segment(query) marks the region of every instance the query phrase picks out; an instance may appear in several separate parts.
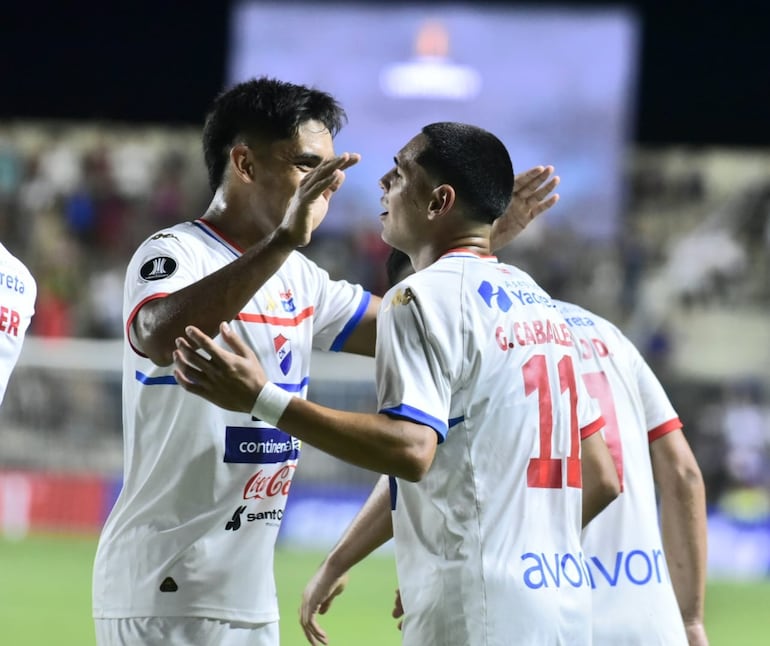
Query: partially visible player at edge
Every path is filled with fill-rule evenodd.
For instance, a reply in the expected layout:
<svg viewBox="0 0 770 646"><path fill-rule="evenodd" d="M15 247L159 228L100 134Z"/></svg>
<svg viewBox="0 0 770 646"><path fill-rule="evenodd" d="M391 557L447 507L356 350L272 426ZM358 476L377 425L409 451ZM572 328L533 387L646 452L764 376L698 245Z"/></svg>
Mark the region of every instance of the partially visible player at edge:
<svg viewBox="0 0 770 646"><path fill-rule="evenodd" d="M345 113L331 95L299 85L262 77L233 86L215 99L203 129L203 150L214 198L202 218L158 231L138 247L127 268L123 309L126 334L123 364L124 469L122 490L100 536L93 572L93 610L98 646L141 643L276 646L279 642L278 611L273 573L274 545L300 449L300 441L249 414L227 412L187 393L176 384L171 363L176 339L190 323L213 335L221 321L230 321L261 359L270 378L289 392L305 397L312 348L374 355L378 299L356 285L330 279L327 273L295 250L305 244L326 213L331 198L344 182L344 171L359 161L357 153L334 154L333 137L345 121ZM523 174L494 242L500 247L559 198L552 192L558 182L551 167L537 167Z"/></svg>
<svg viewBox="0 0 770 646"><path fill-rule="evenodd" d="M593 643L597 646L708 646L708 641L703 623L707 552L705 488L702 475L682 429L681 421L657 378L632 342L612 323L578 305L556 301L581 349L581 375L591 396L598 401L606 424L602 432L614 460L622 488L622 495L584 529L583 548L592 576L593 598ZM656 496L656 484L660 508L660 525Z"/></svg>
<svg viewBox="0 0 770 646"><path fill-rule="evenodd" d="M0 243L0 404L2 404L11 375L18 361L23 345L26 333L34 313L37 290L36 281L24 263Z"/></svg>
<svg viewBox="0 0 770 646"><path fill-rule="evenodd" d="M580 548L582 517L580 441L590 436L604 452L608 482L597 510L619 493L618 479L600 433L603 419L574 370L578 357L568 327L549 297L527 274L490 256L491 224L506 210L512 190L513 170L505 146L491 133L463 123L436 123L425 127L396 154L394 168L383 176L383 240L407 253L418 272L387 293L379 312L376 363L379 414L341 412L293 397L268 380L256 356L225 322L219 329L231 353L191 325L178 340L176 380L186 389L228 409L246 411L339 458L390 476L397 571L405 609L403 643L409 646L508 646L513 635L524 644L591 644L590 581ZM391 523L390 499L379 495L370 524L352 541L351 552L370 547L370 533ZM310 643L327 643L325 635L313 621L303 624ZM527 330L527 340L519 341L516 330Z"/></svg>

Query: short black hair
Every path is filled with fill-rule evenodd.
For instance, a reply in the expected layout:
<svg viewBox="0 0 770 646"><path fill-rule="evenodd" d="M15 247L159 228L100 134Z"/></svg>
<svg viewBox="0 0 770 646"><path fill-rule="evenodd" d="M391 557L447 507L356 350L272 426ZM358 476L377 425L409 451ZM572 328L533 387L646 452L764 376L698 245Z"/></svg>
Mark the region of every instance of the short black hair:
<svg viewBox="0 0 770 646"><path fill-rule="evenodd" d="M269 141L288 139L296 135L301 124L309 120L317 120L324 124L334 138L347 120L347 115L336 99L329 94L316 89L267 77L259 77L237 84L219 94L215 99L204 123L202 142L211 190L216 191L222 181L228 161L229 152L237 137L263 138Z"/></svg>
<svg viewBox="0 0 770 646"><path fill-rule="evenodd" d="M513 168L510 156L504 144L493 134L479 127L455 122L438 122L425 126L421 131L427 140L427 145L415 160L439 182L450 184L455 190L458 198L468 206L469 216L476 220L491 223L504 213L510 202L513 190Z"/></svg>
<svg viewBox="0 0 770 646"><path fill-rule="evenodd" d="M403 278L406 271L412 272L413 268L410 257L405 253L393 247L386 261L386 273L389 287L392 287L399 282Z"/></svg>

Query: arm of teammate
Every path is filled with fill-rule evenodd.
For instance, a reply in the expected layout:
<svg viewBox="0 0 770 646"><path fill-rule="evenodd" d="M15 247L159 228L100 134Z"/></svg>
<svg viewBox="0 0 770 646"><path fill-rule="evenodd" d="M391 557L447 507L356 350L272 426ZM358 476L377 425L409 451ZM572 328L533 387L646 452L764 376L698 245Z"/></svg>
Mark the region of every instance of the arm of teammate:
<svg viewBox="0 0 770 646"><path fill-rule="evenodd" d="M376 338L377 316L380 306L381 298L372 294L367 308L362 317L347 339L342 349L345 352L374 357L376 344Z"/></svg>
<svg viewBox="0 0 770 646"><path fill-rule="evenodd" d="M650 444L653 472L658 491L661 511L661 525L665 554L676 596L685 625L690 646L708 646L708 641L703 623L705 592L707 544L705 490L704 479L682 430L668 432Z"/></svg>
<svg viewBox="0 0 770 646"><path fill-rule="evenodd" d="M511 201L505 213L493 223L490 244L492 250L496 251L507 245L518 235L538 216L556 204L559 199L559 195L553 192L559 184L560 177L552 174L554 170L553 166L537 166L514 176L514 189Z"/></svg>
<svg viewBox="0 0 770 646"><path fill-rule="evenodd" d="M283 222L262 242L246 250L240 257L219 270L186 287L164 297L151 300L141 307L134 318L131 332L133 345L158 365L170 365L176 339L181 335L186 325L193 324L214 335L221 320L233 320L260 287L278 270L293 250L308 243L314 230L325 217L331 197L344 182L344 170L355 164L361 158L356 154L345 153L319 165L302 179L287 209Z"/></svg>
<svg viewBox="0 0 770 646"><path fill-rule="evenodd" d="M327 635L317 622L317 614L326 614L334 598L343 591L347 582L347 572L376 549L387 542L393 535L393 530L390 503L389 481L387 476L381 476L369 497L337 543L324 560L304 589L300 611L300 623L309 642L315 646L319 644L328 644Z"/></svg>
<svg viewBox="0 0 770 646"><path fill-rule="evenodd" d="M620 493L620 484L615 466L608 448L601 433L597 431L581 440L581 460L583 493L582 502L582 524L583 528L616 498Z"/></svg>
<svg viewBox="0 0 770 646"><path fill-rule="evenodd" d="M279 418L281 430L341 460L380 473L386 473L411 481L420 481L432 463L438 442L437 432L429 426L381 414L357 413L335 410L293 396ZM173 353L176 366L174 373L181 387L225 409L250 413L257 398L268 381L256 355L226 323L221 323L220 334L233 353L218 345L207 335L191 325L186 330L187 337L177 339L177 350ZM198 353L200 348L212 358L208 359Z"/></svg>

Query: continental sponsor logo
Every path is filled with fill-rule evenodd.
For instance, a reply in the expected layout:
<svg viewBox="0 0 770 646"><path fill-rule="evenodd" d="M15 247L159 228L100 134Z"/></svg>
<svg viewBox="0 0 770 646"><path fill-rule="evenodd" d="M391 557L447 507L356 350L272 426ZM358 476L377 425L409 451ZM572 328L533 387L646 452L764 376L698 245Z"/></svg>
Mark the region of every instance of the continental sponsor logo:
<svg viewBox="0 0 770 646"><path fill-rule="evenodd" d="M296 460L299 456L301 444L299 440L275 428L234 427L229 425L225 431L225 450L224 461L230 463L275 464Z"/></svg>

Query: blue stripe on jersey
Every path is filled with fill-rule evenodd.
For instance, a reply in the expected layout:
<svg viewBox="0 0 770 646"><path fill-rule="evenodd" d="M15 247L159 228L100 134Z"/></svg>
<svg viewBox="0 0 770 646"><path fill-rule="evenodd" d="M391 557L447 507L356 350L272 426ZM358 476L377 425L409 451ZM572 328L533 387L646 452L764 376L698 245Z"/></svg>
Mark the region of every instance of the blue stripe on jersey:
<svg viewBox="0 0 770 646"><path fill-rule="evenodd" d="M219 236L216 233L199 221L195 221L192 223L207 235L219 243L230 251L236 258L240 257L241 253L228 243Z"/></svg>
<svg viewBox="0 0 770 646"><path fill-rule="evenodd" d="M164 375L156 377L150 377L138 370L135 372L136 380L145 385L151 386L154 385L176 385L177 381L173 375ZM278 383L274 384L289 392L300 392L308 386L309 382L309 377L305 376L299 383Z"/></svg>
<svg viewBox="0 0 770 646"><path fill-rule="evenodd" d="M463 422L464 422L464 416L460 416L460 417L450 419L448 425L450 429L455 426Z"/></svg>
<svg viewBox="0 0 770 646"><path fill-rule="evenodd" d="M288 460L295 460L299 457L300 441L276 428L261 428L226 426L224 462L231 463L274 464L284 462Z"/></svg>
<svg viewBox="0 0 770 646"><path fill-rule="evenodd" d="M362 298L356 311L340 333L335 339L330 348L330 351L340 352L344 344L365 313L371 299L371 292L365 291L362 296Z"/></svg>
<svg viewBox="0 0 770 646"><path fill-rule="evenodd" d="M396 510L397 492L397 482L395 477L389 475L389 484L390 500L391 510Z"/></svg>
<svg viewBox="0 0 770 646"><path fill-rule="evenodd" d="M439 437L437 442L442 443L446 437L447 431L447 423L427 414L413 407L401 403L399 406L383 409L379 411L380 413L414 422L420 424L429 426L435 430Z"/></svg>
<svg viewBox="0 0 770 646"><path fill-rule="evenodd" d="M284 390L290 392L297 392L301 391L308 386L309 382L309 377L305 376L299 383L280 383L274 382L276 386L278 386Z"/></svg>
<svg viewBox="0 0 770 646"><path fill-rule="evenodd" d="M173 375L166 375L155 377L150 377L138 370L135 373L136 380L145 385L176 385L177 381Z"/></svg>

